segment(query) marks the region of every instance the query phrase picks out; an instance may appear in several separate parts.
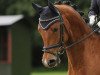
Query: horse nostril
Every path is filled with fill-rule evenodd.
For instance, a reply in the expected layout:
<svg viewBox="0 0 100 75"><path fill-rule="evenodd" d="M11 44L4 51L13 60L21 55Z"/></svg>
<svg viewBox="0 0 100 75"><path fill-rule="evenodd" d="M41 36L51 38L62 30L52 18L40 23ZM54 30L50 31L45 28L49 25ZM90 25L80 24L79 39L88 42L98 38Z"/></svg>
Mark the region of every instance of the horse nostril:
<svg viewBox="0 0 100 75"><path fill-rule="evenodd" d="M55 62L54 58L53 60L50 60L49 62L50 64L55 63Z"/></svg>
<svg viewBox="0 0 100 75"><path fill-rule="evenodd" d="M52 67L53 66L55 66L56 62L56 60L52 59L53 60L49 60L48 65Z"/></svg>

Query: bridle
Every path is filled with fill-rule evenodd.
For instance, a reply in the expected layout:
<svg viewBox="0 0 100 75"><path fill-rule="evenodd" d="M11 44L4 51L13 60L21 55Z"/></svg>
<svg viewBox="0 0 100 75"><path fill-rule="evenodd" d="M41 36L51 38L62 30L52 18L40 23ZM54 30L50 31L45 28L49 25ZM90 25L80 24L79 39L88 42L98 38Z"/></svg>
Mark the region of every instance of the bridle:
<svg viewBox="0 0 100 75"><path fill-rule="evenodd" d="M59 48L60 50L56 53L60 55L64 53L63 50L64 52L64 23L62 18L59 12L58 11L59 15L59 16L51 18L51 19L43 20L39 18L39 21L44 22L50 21L51 20L50 24L49 23L47 27L51 24L52 23L58 20L60 21L60 38L58 43L56 44L50 45L47 47L43 47L43 50L41 51L45 52L50 53L54 55L56 54L49 52L50 49L55 48ZM45 28L41 27L44 29L47 29Z"/></svg>
<svg viewBox="0 0 100 75"><path fill-rule="evenodd" d="M56 44L50 45L47 47L43 47L43 50L41 51L55 55L58 55L56 56L63 54L66 50L67 49L81 42L86 39L90 36L95 32L99 30L99 28L98 28L95 30L87 34L84 35L86 36L83 36L78 40L74 42L69 45L66 46L68 47L64 47L64 43L65 45L64 40L64 24L63 19L59 11L57 9L59 16L55 17L54 17L50 19L45 20L39 19L39 21L44 22L46 22L52 20L52 21L48 26L52 23L56 21L57 20L61 21L60 22L60 38L58 43ZM50 49L54 49L52 48L59 48L59 52L58 50L57 54L52 53L50 50Z"/></svg>

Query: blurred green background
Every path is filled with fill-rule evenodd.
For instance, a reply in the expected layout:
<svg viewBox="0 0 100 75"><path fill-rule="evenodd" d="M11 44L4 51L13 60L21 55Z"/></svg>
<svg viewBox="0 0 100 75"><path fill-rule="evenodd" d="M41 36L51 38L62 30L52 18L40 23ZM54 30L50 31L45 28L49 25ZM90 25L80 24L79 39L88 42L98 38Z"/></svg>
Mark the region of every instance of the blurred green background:
<svg viewBox="0 0 100 75"><path fill-rule="evenodd" d="M42 56L42 50L41 52L43 44L42 39L37 30L38 20L39 16L32 7L32 2L39 4L43 6L46 6L47 4L47 0L0 0L0 15L15 15L22 14L26 17L25 18L23 22L23 26L25 24L27 24L27 27L29 27L31 32L30 35L31 33L31 64L32 70L31 75L67 75L67 58L66 54L62 55L61 57L62 61L60 65L56 68L51 69L45 68L44 67L42 64L41 60ZM88 12L90 5L90 0L72 0L74 3L78 5L80 10L81 10L85 13L85 17L87 17ZM58 0L49 0L54 3L54 2ZM63 1L68 1L66 0L60 0ZM17 37L16 35L15 37Z"/></svg>

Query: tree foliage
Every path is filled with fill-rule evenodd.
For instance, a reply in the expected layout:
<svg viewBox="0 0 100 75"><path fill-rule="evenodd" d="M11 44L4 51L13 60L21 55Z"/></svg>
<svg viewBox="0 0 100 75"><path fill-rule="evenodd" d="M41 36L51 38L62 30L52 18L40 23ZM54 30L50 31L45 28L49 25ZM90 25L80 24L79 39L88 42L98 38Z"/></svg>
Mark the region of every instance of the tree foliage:
<svg viewBox="0 0 100 75"><path fill-rule="evenodd" d="M47 0L7 0L9 1L5 0L0 0L0 15L5 15L18 14L22 14L31 16L32 15L36 12L35 11L32 7L32 2L34 2L39 4L43 6L45 6L47 4ZM90 0L75 0L74 2L78 4L80 7L80 9L86 9L87 8L88 9L90 5ZM55 1L59 1L57 0L52 0L50 1L54 3ZM63 1L68 1L66 0L60 0ZM74 0L70 0L72 1Z"/></svg>
<svg viewBox="0 0 100 75"><path fill-rule="evenodd" d="M41 5L45 5L46 0L7 0L9 1L5 0L0 0L0 15L6 15L19 14L29 15L29 16L34 14L35 12L33 8L32 7L32 2L39 3Z"/></svg>

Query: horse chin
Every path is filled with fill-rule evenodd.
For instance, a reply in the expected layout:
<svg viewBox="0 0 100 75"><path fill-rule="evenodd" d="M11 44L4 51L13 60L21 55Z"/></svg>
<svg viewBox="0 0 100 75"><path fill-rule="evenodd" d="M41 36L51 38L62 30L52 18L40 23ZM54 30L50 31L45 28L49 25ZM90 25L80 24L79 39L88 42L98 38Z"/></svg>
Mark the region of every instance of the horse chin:
<svg viewBox="0 0 100 75"><path fill-rule="evenodd" d="M59 57L56 57L56 60L49 61L43 60L42 61L43 65L48 68L52 68L57 67L60 63L61 61Z"/></svg>

